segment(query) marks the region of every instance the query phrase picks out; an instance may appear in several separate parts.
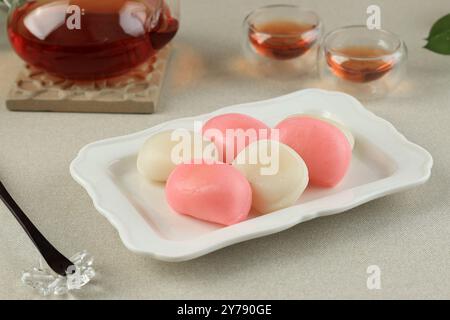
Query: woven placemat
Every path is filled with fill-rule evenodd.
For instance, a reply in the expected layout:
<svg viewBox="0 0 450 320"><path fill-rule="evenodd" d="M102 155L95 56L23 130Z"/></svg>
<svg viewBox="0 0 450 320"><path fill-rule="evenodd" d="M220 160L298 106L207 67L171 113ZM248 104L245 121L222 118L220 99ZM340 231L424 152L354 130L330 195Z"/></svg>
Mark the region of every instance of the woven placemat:
<svg viewBox="0 0 450 320"><path fill-rule="evenodd" d="M167 46L147 62L126 75L105 80L88 82L72 81L55 77L26 65L20 72L9 93L6 102L7 109L14 111L38 111L71 112L114 113L152 113L156 110L170 54L170 46Z"/></svg>

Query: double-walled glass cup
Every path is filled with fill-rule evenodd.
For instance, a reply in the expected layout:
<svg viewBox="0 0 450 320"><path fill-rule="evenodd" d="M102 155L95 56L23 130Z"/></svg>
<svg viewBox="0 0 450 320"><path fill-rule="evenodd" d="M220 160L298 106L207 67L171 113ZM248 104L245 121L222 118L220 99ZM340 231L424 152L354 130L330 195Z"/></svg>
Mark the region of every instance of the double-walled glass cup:
<svg viewBox="0 0 450 320"><path fill-rule="evenodd" d="M270 5L252 11L245 19L243 25L243 48L245 56L251 61L267 65L271 63L280 64L294 64L304 71L310 71L315 69L315 60L317 53L317 49L322 32L322 24L318 16L315 12L293 5Z"/></svg>
<svg viewBox="0 0 450 320"><path fill-rule="evenodd" d="M319 74L322 86L328 89L343 91L360 98L373 98L384 96L396 88L404 76L407 57L407 48L403 41L396 35L388 31L378 29L370 30L365 26L349 26L332 31L325 36L320 47L317 61Z"/></svg>

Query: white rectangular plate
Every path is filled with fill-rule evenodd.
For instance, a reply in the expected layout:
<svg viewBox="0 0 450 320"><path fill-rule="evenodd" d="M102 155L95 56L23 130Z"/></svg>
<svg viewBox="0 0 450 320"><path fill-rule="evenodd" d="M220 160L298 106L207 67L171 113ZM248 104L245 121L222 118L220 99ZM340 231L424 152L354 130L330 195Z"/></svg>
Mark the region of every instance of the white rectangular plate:
<svg viewBox="0 0 450 320"><path fill-rule="evenodd" d="M95 207L116 227L125 246L136 252L148 254L160 260L181 261L192 259L232 244L281 231L308 220L345 211L369 201L425 182L429 178L433 161L431 155L421 147L410 142L388 122L376 116L365 108L354 98L346 94L315 89L308 89L273 99L223 108L210 114L170 121L138 133L96 142L85 146L70 166L72 177L85 188L93 200ZM195 120L205 121L215 115L236 112L250 115L272 126L292 114L309 113L330 116L346 125L352 132L356 139L351 166L345 178L337 187L330 189L308 188L296 205L262 216L252 216L246 221L230 226L224 227L177 214L170 209L165 200L163 184L151 184L139 176L135 164L138 151L148 137L163 130L182 128L193 130Z"/></svg>

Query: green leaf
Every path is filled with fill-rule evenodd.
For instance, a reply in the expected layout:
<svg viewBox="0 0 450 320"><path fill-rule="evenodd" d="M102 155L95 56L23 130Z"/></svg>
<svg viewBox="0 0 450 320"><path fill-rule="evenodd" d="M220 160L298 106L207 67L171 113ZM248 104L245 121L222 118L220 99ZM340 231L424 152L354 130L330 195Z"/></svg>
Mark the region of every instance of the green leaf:
<svg viewBox="0 0 450 320"><path fill-rule="evenodd" d="M439 33L435 35L428 39L428 42L425 48L439 54L450 55L450 29L447 30Z"/></svg>
<svg viewBox="0 0 450 320"><path fill-rule="evenodd" d="M431 29L428 37L427 40L429 40L433 37L444 32L448 30L450 30L450 14L448 14L442 17L434 23Z"/></svg>
<svg viewBox="0 0 450 320"><path fill-rule="evenodd" d="M450 14L447 14L434 23L430 31L427 39L425 39L429 42L425 45L425 48L436 53L450 55Z"/></svg>

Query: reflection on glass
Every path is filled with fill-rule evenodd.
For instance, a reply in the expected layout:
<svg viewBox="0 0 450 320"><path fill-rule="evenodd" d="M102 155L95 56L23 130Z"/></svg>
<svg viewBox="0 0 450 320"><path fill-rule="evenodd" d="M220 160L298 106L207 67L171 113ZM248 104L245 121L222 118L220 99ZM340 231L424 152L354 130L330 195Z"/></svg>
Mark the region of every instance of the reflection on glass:
<svg viewBox="0 0 450 320"><path fill-rule="evenodd" d="M255 63L261 71L273 73L283 73L286 68L296 75L305 75L310 73L315 70L318 43L322 33L322 24L317 14L312 11L304 9L295 5L271 5L254 10L248 15L244 21L243 26L243 44L244 54L248 61Z"/></svg>
<svg viewBox="0 0 450 320"><path fill-rule="evenodd" d="M33 0L11 9L8 24L8 33L11 44L20 57L31 65L63 78L86 80L106 78L123 74L145 62L174 37L179 28L177 1L149 0L59 0L55 1L43 0ZM169 7L170 2L176 7Z"/></svg>
<svg viewBox="0 0 450 320"><path fill-rule="evenodd" d="M384 30L370 30L365 26L350 26L333 31L326 36L319 51L318 64L322 84L329 89L344 91L361 98L370 98L383 96L395 88L403 77L407 55L406 46L396 35Z"/></svg>

